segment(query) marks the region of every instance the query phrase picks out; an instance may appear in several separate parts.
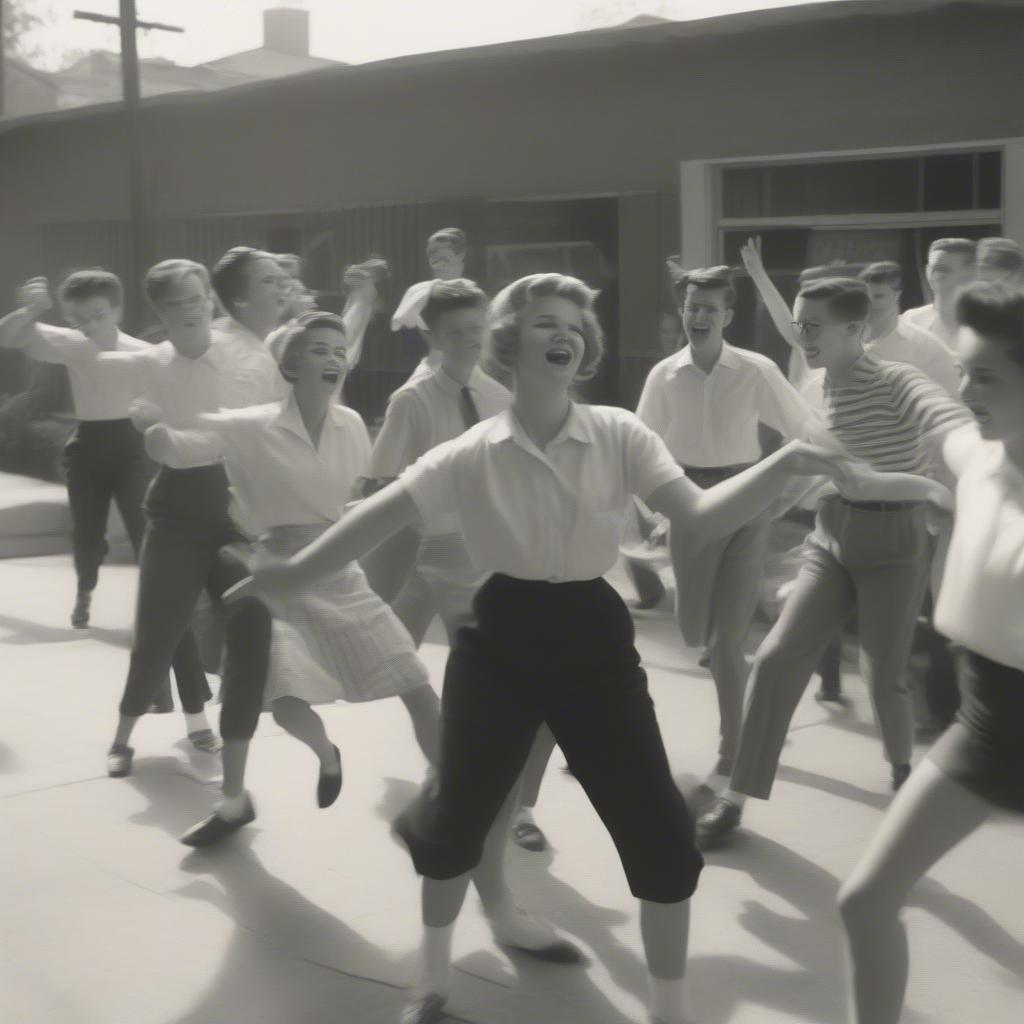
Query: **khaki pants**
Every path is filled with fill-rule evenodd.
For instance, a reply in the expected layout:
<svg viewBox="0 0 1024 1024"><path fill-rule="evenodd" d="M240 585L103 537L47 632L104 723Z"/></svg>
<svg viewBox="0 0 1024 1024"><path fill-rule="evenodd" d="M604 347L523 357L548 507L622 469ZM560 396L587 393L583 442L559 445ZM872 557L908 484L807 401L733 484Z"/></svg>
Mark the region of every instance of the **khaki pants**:
<svg viewBox="0 0 1024 1024"><path fill-rule="evenodd" d="M819 508L815 529L806 543L804 563L778 620L758 651L751 676L751 690L732 776L731 788L754 797L768 798L792 715L823 652L855 609L858 615L861 650L861 670L870 692L888 761L894 765L910 763L913 737L912 704L904 679L916 622L929 581L930 552L925 504L867 507L828 497Z"/></svg>

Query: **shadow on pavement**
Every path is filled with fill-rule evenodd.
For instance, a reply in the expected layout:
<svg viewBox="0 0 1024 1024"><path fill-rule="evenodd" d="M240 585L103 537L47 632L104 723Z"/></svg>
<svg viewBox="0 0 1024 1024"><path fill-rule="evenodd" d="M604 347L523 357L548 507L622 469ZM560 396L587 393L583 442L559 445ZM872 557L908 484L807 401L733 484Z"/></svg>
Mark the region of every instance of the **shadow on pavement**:
<svg viewBox="0 0 1024 1024"><path fill-rule="evenodd" d="M548 918L558 931L579 942L609 971L615 984L643 1001L647 996L647 974L643 959L616 938L611 928L630 921L630 916L619 910L601 907L584 898L579 892L549 873L555 853L526 853L510 845L505 857L510 886L516 899L524 908ZM598 987L585 967L545 964L527 954L504 948L504 953L515 970L525 998L540 993L551 993L551 1008L554 1013L559 1001L569 1003L575 1012L573 1019L586 1019L597 1024L634 1024L633 1019L622 1014ZM384 778L385 792L377 807L378 816L390 824L415 796L421 787L405 779ZM395 835L395 840L404 848L404 843Z"/></svg>
<svg viewBox="0 0 1024 1024"><path fill-rule="evenodd" d="M175 895L210 903L236 925L223 954L218 974L189 1010L166 1024L212 1024L216 1022L270 1022L357 1019L347 1015L344 1001L355 977L364 991L378 985L386 1000L393 991L396 1018L402 997L396 987L343 971L338 964L377 962L380 975L395 971L393 960L386 951L366 941L342 921L310 902L301 892L270 873L250 847L255 831L250 825L217 847L193 852L182 846L181 870L194 874L195 879L176 891ZM135 823L155 825L168 833L168 841L177 843L181 832L209 811L210 800L200 789L169 782L166 774L132 775L131 784L151 802L149 808L131 818Z"/></svg>
<svg viewBox="0 0 1024 1024"><path fill-rule="evenodd" d="M777 771L777 779L814 789L847 800L854 801L879 810L884 810L892 800L891 795L870 791L850 783L782 764Z"/></svg>
<svg viewBox="0 0 1024 1024"><path fill-rule="evenodd" d="M129 649L131 645L131 631L127 629L109 629L91 626L87 629L76 629L69 627L54 627L8 615L0 614L0 629L9 631L8 635L3 637L3 643L11 645L27 645L43 643L65 643L87 639L92 639L113 646Z"/></svg>

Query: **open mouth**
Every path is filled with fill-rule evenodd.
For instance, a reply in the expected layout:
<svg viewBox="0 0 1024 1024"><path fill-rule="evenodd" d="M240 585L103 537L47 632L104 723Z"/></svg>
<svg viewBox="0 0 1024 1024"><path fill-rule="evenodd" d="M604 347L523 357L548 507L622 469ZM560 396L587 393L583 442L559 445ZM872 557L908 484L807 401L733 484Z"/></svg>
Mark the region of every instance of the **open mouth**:
<svg viewBox="0 0 1024 1024"><path fill-rule="evenodd" d="M322 372L321 377L322 381L332 384L336 384L340 380L341 376L340 371L330 369Z"/></svg>
<svg viewBox="0 0 1024 1024"><path fill-rule="evenodd" d="M545 357L548 362L557 366L567 366L572 362L573 354L571 350L567 348L560 347L549 350L546 354Z"/></svg>

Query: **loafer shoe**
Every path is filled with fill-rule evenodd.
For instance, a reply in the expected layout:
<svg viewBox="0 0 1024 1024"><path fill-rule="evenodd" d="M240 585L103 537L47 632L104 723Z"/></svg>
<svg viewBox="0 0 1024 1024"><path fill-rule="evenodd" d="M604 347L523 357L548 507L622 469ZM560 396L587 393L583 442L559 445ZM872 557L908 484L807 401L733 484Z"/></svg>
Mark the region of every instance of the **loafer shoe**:
<svg viewBox="0 0 1024 1024"><path fill-rule="evenodd" d="M742 816L742 809L724 798L718 796L708 809L698 817L696 824L696 838L698 847L705 850L724 845L738 826Z"/></svg>
<svg viewBox="0 0 1024 1024"><path fill-rule="evenodd" d="M239 818L226 819L215 811L183 834L180 841L184 844L196 848L208 847L220 842L254 820L256 816L251 799L247 795L245 809Z"/></svg>
<svg viewBox="0 0 1024 1024"><path fill-rule="evenodd" d="M134 750L129 746L121 744L113 744L108 752L106 760L108 776L113 777L125 777L131 774Z"/></svg>

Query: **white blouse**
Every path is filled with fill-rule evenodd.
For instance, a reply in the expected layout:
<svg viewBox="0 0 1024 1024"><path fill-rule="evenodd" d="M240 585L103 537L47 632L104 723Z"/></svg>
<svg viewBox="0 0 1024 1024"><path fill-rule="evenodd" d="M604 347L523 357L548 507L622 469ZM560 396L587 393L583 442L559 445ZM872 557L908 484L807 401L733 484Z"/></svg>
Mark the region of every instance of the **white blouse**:
<svg viewBox="0 0 1024 1024"><path fill-rule="evenodd" d="M543 452L530 439L510 409L426 453L399 477L426 522L450 512L455 514L474 566L483 574L496 572L519 578L557 582L594 579L605 575L615 564L632 495L645 499L665 484L685 475L660 438L633 414L618 408L572 404L565 425Z"/></svg>
<svg viewBox="0 0 1024 1024"><path fill-rule="evenodd" d="M1007 459L1002 444L982 440L973 424L958 431L946 441L946 452L951 455L958 473L955 523L935 613L936 628L952 640L993 661L1024 671L1024 473Z"/></svg>

